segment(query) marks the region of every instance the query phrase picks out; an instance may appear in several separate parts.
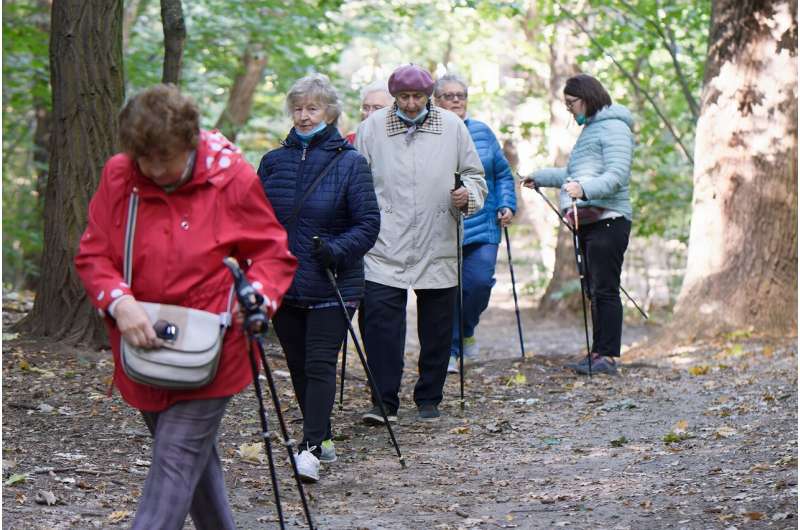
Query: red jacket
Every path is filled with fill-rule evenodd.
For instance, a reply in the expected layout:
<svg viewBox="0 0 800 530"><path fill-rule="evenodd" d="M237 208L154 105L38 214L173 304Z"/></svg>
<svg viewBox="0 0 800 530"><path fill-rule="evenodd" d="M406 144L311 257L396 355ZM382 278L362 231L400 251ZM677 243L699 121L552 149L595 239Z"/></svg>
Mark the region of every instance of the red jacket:
<svg viewBox="0 0 800 530"><path fill-rule="evenodd" d="M232 277L221 261L231 254L243 265L252 260L246 275L265 297L271 314L278 308L283 295L290 285L297 265L296 259L288 250L286 233L277 220L254 171L241 155L239 150L218 132L201 131L192 179L169 195L140 172L129 155L117 154L106 163L99 187L90 203L88 226L82 237L75 265L92 302L104 315L113 300L130 293L138 300L179 305L216 312L225 311ZM111 317L106 319L115 362L114 381L126 402L142 411L162 411L177 401L229 396L241 391L253 380L242 329L235 324L226 333L219 367L215 378L208 386L193 390L165 390L134 382L125 375L119 359L120 334ZM140 197L134 241L132 287L126 286L123 276L123 252L129 196L135 187Z"/></svg>

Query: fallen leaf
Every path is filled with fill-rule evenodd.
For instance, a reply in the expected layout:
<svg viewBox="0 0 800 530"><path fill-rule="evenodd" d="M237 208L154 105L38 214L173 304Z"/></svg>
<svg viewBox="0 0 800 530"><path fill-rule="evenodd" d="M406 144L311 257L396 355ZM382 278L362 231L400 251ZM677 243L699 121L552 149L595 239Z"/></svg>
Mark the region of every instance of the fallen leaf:
<svg viewBox="0 0 800 530"><path fill-rule="evenodd" d="M763 512L747 512L742 515L748 519L754 521L756 521L764 519L765 515Z"/></svg>
<svg viewBox="0 0 800 530"><path fill-rule="evenodd" d="M38 504L46 505L51 506L56 504L57 502L56 496L50 491L41 490L37 492L34 500Z"/></svg>
<svg viewBox="0 0 800 530"><path fill-rule="evenodd" d="M697 365L689 368L688 371L690 375L695 376L699 376L708 374L710 367L707 365Z"/></svg>
<svg viewBox="0 0 800 530"><path fill-rule="evenodd" d="M118 510L120 511L115 511L111 513L108 517L108 521L112 523L117 523L122 521L130 516L131 512L126 510Z"/></svg>
<svg viewBox="0 0 800 530"><path fill-rule="evenodd" d="M733 436L737 433L736 429L728 426L722 426L715 431L714 436L717 439L725 438L729 438Z"/></svg>
<svg viewBox="0 0 800 530"><path fill-rule="evenodd" d="M256 443L250 444L243 444L239 446L237 452L242 461L251 463L260 464L264 463L264 452L262 444Z"/></svg>
<svg viewBox="0 0 800 530"><path fill-rule="evenodd" d="M688 422L685 420L679 420L673 427L672 432L679 434L685 433L688 429Z"/></svg>
<svg viewBox="0 0 800 530"><path fill-rule="evenodd" d="M24 474L13 474L3 483L7 486L12 486L26 481L29 475L22 473Z"/></svg>
<svg viewBox="0 0 800 530"><path fill-rule="evenodd" d="M630 441L624 436L621 436L620 438L614 439L610 441L610 445L613 447L621 447Z"/></svg>
<svg viewBox="0 0 800 530"><path fill-rule="evenodd" d="M461 426L452 429L448 432L451 434L468 434L469 432L469 427L467 426Z"/></svg>

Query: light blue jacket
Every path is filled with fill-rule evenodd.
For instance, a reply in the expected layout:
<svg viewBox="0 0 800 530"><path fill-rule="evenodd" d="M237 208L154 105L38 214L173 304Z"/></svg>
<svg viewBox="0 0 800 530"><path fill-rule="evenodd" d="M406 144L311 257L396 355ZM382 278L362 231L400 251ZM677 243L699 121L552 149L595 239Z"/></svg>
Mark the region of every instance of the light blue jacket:
<svg viewBox="0 0 800 530"><path fill-rule="evenodd" d="M483 208L474 214L464 219L464 232L463 245L478 243L499 244L501 238L499 225L497 219L497 212L502 208L509 208L512 212L516 212L515 180L498 140L487 124L480 121L468 118L464 122L467 127L476 148L485 172L485 178L488 191Z"/></svg>
<svg viewBox="0 0 800 530"><path fill-rule="evenodd" d="M580 182L587 200L578 200L578 207L596 206L620 212L627 220L632 220L632 209L629 197L629 184L634 142L632 130L633 118L629 110L621 105L612 105L603 108L587 121L572 151L566 168L549 168L536 171L532 176L538 185L544 187L562 187L566 182L575 181ZM560 195L560 206L563 211L571 207L571 199L562 188Z"/></svg>

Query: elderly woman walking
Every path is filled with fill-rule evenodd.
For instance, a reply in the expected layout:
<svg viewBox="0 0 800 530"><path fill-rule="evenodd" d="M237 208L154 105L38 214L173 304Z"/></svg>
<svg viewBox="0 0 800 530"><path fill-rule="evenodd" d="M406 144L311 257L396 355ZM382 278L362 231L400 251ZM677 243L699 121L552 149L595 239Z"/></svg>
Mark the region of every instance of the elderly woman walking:
<svg viewBox="0 0 800 530"><path fill-rule="evenodd" d="M492 130L483 122L467 117L468 85L459 75L447 74L438 79L434 88L434 97L437 105L454 113L463 120L474 142L483 166L488 192L482 209L464 220L463 259L463 298L464 354L465 360L475 360L478 355L478 345L475 334L482 312L488 307L491 291L495 283L494 277L498 248L501 238L501 228L510 224L516 209L515 183L510 167ZM453 334L448 372L458 373L457 359L459 346L458 314L453 323Z"/></svg>
<svg viewBox="0 0 800 530"><path fill-rule="evenodd" d="M270 151L262 158L258 171L264 189L288 235L290 251L300 260L294 281L285 296L283 305L273 318L274 327L286 356L296 396L303 415L303 437L297 462L301 478L310 482L318 481L320 462L332 462L337 460L332 438L330 417L335 397L336 369L338 351L348 327L325 269L332 269L336 275L338 286L352 316L364 291L364 255L375 243L380 227L380 217L370 169L365 159L339 134L336 125L341 109L339 97L325 75L312 74L297 81L286 96L286 106L294 125L280 148ZM313 244L314 236L321 238L321 247Z"/></svg>
<svg viewBox="0 0 800 530"><path fill-rule="evenodd" d="M189 513L197 530L235 529L235 524L227 499L216 437L228 401L253 381L244 335L240 327L226 331L216 372L207 385L192 389L172 389L147 384L128 373L121 358L122 339L132 347L150 350L163 345L141 302L168 304L222 314L230 304L232 278L221 260L229 255L250 264L247 274L268 301L265 310L270 314L278 308L296 267L295 258L288 252L285 232L277 222L251 166L242 157L239 149L218 133L200 130L198 107L171 85L157 85L133 97L121 111L119 125L120 143L125 151L106 162L98 189L90 203L88 224L74 263L94 306L105 316L114 358L114 383L127 403L140 410L154 439L151 462L132 528L180 530ZM124 244L133 233L131 245Z"/></svg>
<svg viewBox="0 0 800 530"><path fill-rule="evenodd" d="M396 421L405 350L407 289L414 289L417 299L420 350L418 363L419 377L414 389L414 399L419 421L438 421L446 377L457 288L457 225L462 214L472 214L481 208L486 192L481 163L465 125L458 117L431 104L434 81L428 71L416 65L404 65L395 70L389 80L389 89L395 100L392 106L377 111L360 125L355 144L371 164L382 217L381 231L376 245L366 256L366 286L363 307L363 333L369 364L381 395L372 395L375 406L361 417L366 424L382 424L384 420L376 401L382 400L390 421ZM454 190L454 172L461 175L464 186Z"/></svg>
<svg viewBox="0 0 800 530"><path fill-rule="evenodd" d="M623 310L620 298L620 280L623 261L631 229L632 209L629 197L629 183L634 144L632 129L633 121L632 115L625 107L613 104L608 93L598 80L586 74L579 74L567 80L564 90L565 104L577 122L583 129L570 155L567 167L542 169L525 179L524 185L530 188L540 186L561 188L560 206L575 227L571 206L576 201L578 216L578 233L588 271L588 284L591 297L593 341L591 358L567 366L582 375L593 373L615 374L617 370L615 359L620 356L623 318Z"/></svg>

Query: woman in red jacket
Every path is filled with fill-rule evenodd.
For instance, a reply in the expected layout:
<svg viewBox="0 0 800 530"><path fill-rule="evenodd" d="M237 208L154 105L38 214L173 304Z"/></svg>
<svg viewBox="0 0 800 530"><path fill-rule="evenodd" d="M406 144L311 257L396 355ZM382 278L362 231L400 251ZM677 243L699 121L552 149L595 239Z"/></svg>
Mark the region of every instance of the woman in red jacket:
<svg viewBox="0 0 800 530"><path fill-rule="evenodd" d="M152 348L162 345L139 301L165 303L220 313L226 311L232 278L221 260L232 255L241 263L250 263L247 273L254 287L264 295L266 312L273 315L292 281L297 261L288 250L286 235L264 195L259 179L235 146L217 132L200 130L198 108L172 85L158 85L140 93L128 102L120 114L120 142L124 152L111 158L105 166L99 187L90 204L88 225L74 263L92 301L106 320L115 361L114 382L126 402L140 410L154 439L152 460L132 528L137 529L181 529L189 512L197 529L221 529L236 528L227 499L215 438L228 400L253 381L244 335L238 325L226 332L217 373L208 385L194 390L170 390L138 383L127 376L120 363L120 338L137 347ZM139 194L130 286L123 278L124 244L130 194Z"/></svg>

